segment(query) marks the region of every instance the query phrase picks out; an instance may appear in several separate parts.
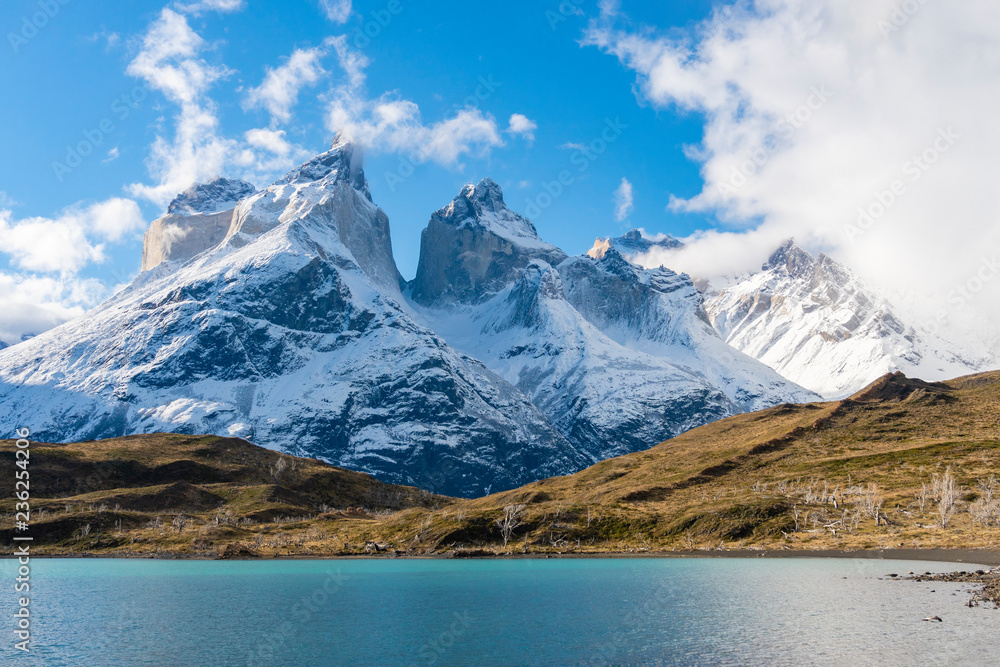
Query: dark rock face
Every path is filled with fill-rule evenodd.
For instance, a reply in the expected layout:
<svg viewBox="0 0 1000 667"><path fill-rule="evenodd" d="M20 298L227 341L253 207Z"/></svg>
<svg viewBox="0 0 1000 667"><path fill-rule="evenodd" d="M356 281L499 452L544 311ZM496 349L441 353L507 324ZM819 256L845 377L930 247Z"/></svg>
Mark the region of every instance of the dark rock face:
<svg viewBox="0 0 1000 667"><path fill-rule="evenodd" d="M540 240L532 223L506 207L500 187L493 180L485 179L475 186L466 186L448 206L435 213L421 236L421 249L417 275L411 285L413 299L424 306L440 302L471 304L481 303L506 287L532 261L538 259L554 265L566 258L564 252Z"/></svg>
<svg viewBox="0 0 1000 667"><path fill-rule="evenodd" d="M770 256L767 262L763 265L762 270L781 270L791 276L800 277L812 277L816 270L817 260L797 246L792 239L788 239Z"/></svg>
<svg viewBox="0 0 1000 667"><path fill-rule="evenodd" d="M629 336L672 344L690 345L692 335L715 337L702 306L702 297L689 277L664 268L644 270L628 262L615 247L610 247L598 261L586 258L571 258L559 267L570 303L592 323L603 331L613 330L622 332L621 342L625 342Z"/></svg>

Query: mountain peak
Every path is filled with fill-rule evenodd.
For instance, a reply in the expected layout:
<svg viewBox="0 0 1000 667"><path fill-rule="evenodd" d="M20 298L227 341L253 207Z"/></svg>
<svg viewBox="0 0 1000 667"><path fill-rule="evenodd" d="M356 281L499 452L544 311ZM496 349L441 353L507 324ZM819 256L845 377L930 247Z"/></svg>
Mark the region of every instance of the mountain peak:
<svg viewBox="0 0 1000 667"><path fill-rule="evenodd" d="M813 272L817 261L808 253L795 244L794 239L787 239L772 254L762 268L765 271L781 268L785 269L789 275L798 276L805 275Z"/></svg>
<svg viewBox="0 0 1000 667"><path fill-rule="evenodd" d="M295 185L323 181L334 183L338 181L346 182L364 195L367 200L372 201L367 181L363 170L364 154L362 147L345 136L342 131L336 135L329 150L320 154L287 173L283 178L277 181L275 185L291 184Z"/></svg>
<svg viewBox="0 0 1000 667"><path fill-rule="evenodd" d="M503 196L503 192L501 188L496 182L489 178L484 178L477 185L468 184L463 187L458 196L464 198L474 205L478 205L494 212L498 210L507 208Z"/></svg>
<svg viewBox="0 0 1000 667"><path fill-rule="evenodd" d="M469 184L463 186L458 195L446 206L435 213L431 219L459 229L479 229L490 233L518 246L530 248L554 248L541 240L532 222L508 208L504 200L501 187L492 179L484 178L477 185Z"/></svg>
<svg viewBox="0 0 1000 667"><path fill-rule="evenodd" d="M422 232L420 258L416 276L412 284L414 300L425 305L445 300L477 304L502 290L513 281L530 262L537 259L554 266L566 258L565 253L541 239L531 221L509 209L503 199L502 188L494 181L486 177L476 185L466 184L450 203L433 214L427 228Z"/></svg>
<svg viewBox="0 0 1000 667"><path fill-rule="evenodd" d="M179 215L214 214L234 208L240 200L255 193L256 189L252 184L241 180L218 177L206 183L195 184L177 196L168 206L168 214Z"/></svg>
<svg viewBox="0 0 1000 667"><path fill-rule="evenodd" d="M594 246L586 254L595 259L601 259L609 248L614 248L629 261L633 261L640 255L647 253L653 248L672 249L683 247L683 243L665 234L649 235L640 229L633 229L618 237L614 238L596 238Z"/></svg>
<svg viewBox="0 0 1000 667"><path fill-rule="evenodd" d="M347 136L343 130L337 132L331 143L331 150L337 149L343 146L347 146L353 143L351 141Z"/></svg>

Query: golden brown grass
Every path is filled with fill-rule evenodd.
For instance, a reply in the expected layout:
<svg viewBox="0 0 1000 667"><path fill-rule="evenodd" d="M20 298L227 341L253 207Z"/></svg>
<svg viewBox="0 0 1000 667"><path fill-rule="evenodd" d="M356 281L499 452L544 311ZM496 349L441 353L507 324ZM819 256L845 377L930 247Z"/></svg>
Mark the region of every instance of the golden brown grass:
<svg viewBox="0 0 1000 667"><path fill-rule="evenodd" d="M51 537L38 545L49 553L175 553L183 555L343 555L376 552L427 554L449 552L626 552L721 549L999 548L998 515L989 512L987 480L1000 474L1000 372L931 384L890 375L846 401L778 407L709 424L643 452L605 461L574 475L545 480L475 500L446 499L378 483L368 477L298 458L292 476L276 481L270 473L280 456L237 440L180 436L139 436L95 443L33 447L32 475L49 475L50 489L42 483L33 502L47 513L33 527L50 525ZM115 472L100 489L87 489L78 482L111 460ZM940 493L949 478L956 491L952 517L942 527ZM506 551L496 521L512 505L517 516ZM3 533L10 534L12 503L3 502ZM13 459L10 442L0 448L7 470ZM147 471L172 471L189 477L158 478ZM193 521L178 531L173 518L182 513ZM130 461L144 467L135 475L122 462ZM90 534L79 533L89 522Z"/></svg>

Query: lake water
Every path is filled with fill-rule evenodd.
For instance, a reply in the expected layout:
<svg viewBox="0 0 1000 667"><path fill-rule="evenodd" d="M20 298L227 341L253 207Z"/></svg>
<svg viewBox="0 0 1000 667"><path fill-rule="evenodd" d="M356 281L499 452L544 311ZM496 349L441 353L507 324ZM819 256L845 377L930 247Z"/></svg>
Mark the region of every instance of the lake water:
<svg viewBox="0 0 1000 667"><path fill-rule="evenodd" d="M964 607L966 585L878 580L888 573L951 571L970 567L918 562L791 559L423 561L419 560L238 562L214 561L42 560L32 560L32 651L29 656L13 650L15 561L0 561L1 664L87 667L147 665L219 666L238 665L797 665L996 665L1000 651L1000 611ZM940 615L944 623L926 623L921 618Z"/></svg>

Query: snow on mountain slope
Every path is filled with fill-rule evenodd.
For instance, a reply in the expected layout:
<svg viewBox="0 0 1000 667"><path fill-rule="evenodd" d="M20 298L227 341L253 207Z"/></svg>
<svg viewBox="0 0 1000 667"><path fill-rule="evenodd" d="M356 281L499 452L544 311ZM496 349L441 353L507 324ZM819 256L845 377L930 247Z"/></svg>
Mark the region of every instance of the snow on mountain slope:
<svg viewBox="0 0 1000 667"><path fill-rule="evenodd" d="M533 262L511 286L486 303L450 312L432 311L424 315L450 344L482 360L489 367L524 392L566 438L595 461L646 448L677 433L732 413L732 406L722 393L685 371L649 355L624 349L602 334L566 302L558 272L545 262Z"/></svg>
<svg viewBox="0 0 1000 667"><path fill-rule="evenodd" d="M787 378L830 399L848 397L884 374L897 371L927 380L949 379L981 370L976 361L965 358L952 345L932 334L919 332L902 322L890 305L844 266L821 254L816 259L788 240L772 255L760 272L740 278L733 286L709 295L704 305L716 330L734 347L766 364Z"/></svg>
<svg viewBox="0 0 1000 667"><path fill-rule="evenodd" d="M666 359L702 378L725 394L736 412L751 412L783 402L809 402L817 397L728 345L711 326L702 305L702 296L689 277L664 268L646 269L633 265L613 248L601 260L579 257L570 258L559 266L568 300L576 310L620 346Z"/></svg>
<svg viewBox="0 0 1000 667"><path fill-rule="evenodd" d="M476 358L523 391L573 445L598 460L642 449L694 427L729 415L781 403L813 400L818 397L790 383L766 367L727 346L707 322L698 292L688 278L664 269L646 271L627 262L612 246L598 259L579 257L562 259L557 266L537 256L538 247L556 260L566 256L534 236L523 245L504 246L505 270L496 272L487 288L436 292L426 288L421 294L423 303L411 304L418 317L458 349ZM420 260L436 267L464 254L479 258L493 251L497 243L491 231L493 216L511 218L494 183L487 217L475 206L464 209L462 217L450 216L450 226L467 231L466 238L452 240L462 246L428 242L440 236L424 233Z"/></svg>
<svg viewBox="0 0 1000 667"><path fill-rule="evenodd" d="M198 214L209 215L231 210L243 199L255 193L256 189L253 185L244 181L221 178L217 178L207 183L196 184L176 197L168 206L168 214L191 216Z"/></svg>
<svg viewBox="0 0 1000 667"><path fill-rule="evenodd" d="M131 286L88 315L0 353L0 429L28 426L39 440L71 441L157 431L235 435L268 447L319 458L396 483L414 484L441 493L472 495L514 487L539 478L576 471L591 460L575 450L521 393L472 358L459 354L433 332L415 322L400 305L399 278L391 253L386 216L370 199L357 150L343 141L265 190L240 201L224 242L187 262L164 264L140 275Z"/></svg>

